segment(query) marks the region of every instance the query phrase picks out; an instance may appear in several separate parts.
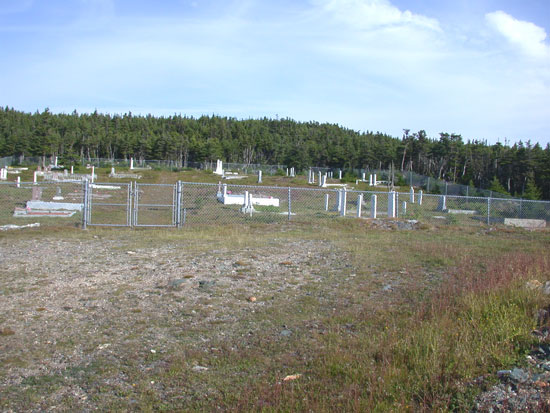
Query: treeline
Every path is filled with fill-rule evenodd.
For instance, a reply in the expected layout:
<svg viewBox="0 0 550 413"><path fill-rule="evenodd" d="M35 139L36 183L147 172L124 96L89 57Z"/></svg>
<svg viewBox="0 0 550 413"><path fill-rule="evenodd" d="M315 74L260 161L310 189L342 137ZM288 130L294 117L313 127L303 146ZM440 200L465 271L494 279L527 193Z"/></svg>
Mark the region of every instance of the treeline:
<svg viewBox="0 0 550 413"><path fill-rule="evenodd" d="M443 133L436 139L428 137L423 130L413 133L405 129L403 137L397 138L378 132L359 132L333 124L322 124L315 122L298 122L291 119L249 119L245 120L216 116L202 116L198 118L177 115L165 117L102 114L95 112L91 114L53 114L48 109L32 114L7 108L0 108L0 156L43 156L56 155L67 161L94 158L128 159L126 158L172 160L184 167L190 162L200 162L219 159L237 163L282 164L300 169L315 166L346 168L385 169L393 165L395 169L414 172L453 182L507 192L516 196L550 199L550 144L543 149L540 145L528 142L507 146L500 144L491 145L479 140L464 142L460 135Z"/></svg>

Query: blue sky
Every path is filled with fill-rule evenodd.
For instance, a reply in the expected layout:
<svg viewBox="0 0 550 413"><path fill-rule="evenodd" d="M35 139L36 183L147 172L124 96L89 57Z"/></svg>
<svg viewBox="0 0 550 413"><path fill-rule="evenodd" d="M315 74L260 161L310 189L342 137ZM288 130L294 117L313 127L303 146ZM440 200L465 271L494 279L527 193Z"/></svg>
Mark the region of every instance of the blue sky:
<svg viewBox="0 0 550 413"><path fill-rule="evenodd" d="M0 0L0 105L31 112L49 107L52 112L91 112L172 115L215 114L239 118L286 117L298 120L336 123L352 129L378 131L401 137L402 129L425 130L433 138L441 132L460 133L464 139L486 139L490 142L529 140L546 145L550 140L550 3L546 0L315 0L303 1L133 0Z"/></svg>

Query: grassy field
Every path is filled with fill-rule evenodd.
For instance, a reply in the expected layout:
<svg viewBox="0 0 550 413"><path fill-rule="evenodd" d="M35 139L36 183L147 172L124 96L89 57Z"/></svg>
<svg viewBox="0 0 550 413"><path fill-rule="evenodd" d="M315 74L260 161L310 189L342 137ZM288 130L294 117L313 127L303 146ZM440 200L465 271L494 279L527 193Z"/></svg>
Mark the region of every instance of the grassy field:
<svg viewBox="0 0 550 413"><path fill-rule="evenodd" d="M533 344L537 310L550 305L548 297L524 287L527 280L550 281L550 232L481 227L422 226L415 230L375 229L366 221L351 219L319 222L192 227L182 230L73 229L67 228L32 229L0 234L0 409L17 411L54 409L62 411L103 410L176 411L468 411L476 393L496 380L496 371L525 362L525 355Z"/></svg>

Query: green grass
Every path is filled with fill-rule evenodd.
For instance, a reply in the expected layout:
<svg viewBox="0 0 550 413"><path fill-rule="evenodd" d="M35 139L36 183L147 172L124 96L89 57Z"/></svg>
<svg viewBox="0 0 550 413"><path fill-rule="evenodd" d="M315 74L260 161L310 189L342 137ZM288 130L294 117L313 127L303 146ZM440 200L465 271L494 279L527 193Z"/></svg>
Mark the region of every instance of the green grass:
<svg viewBox="0 0 550 413"><path fill-rule="evenodd" d="M282 249L296 241L314 241L330 245L329 252L339 257L337 270L316 271L315 264L325 258L313 249L308 265L279 260L273 270L300 268L308 282L281 292L268 276L262 282L270 286L254 305L244 301L251 294L248 283L231 293L235 312L243 308L238 323L227 325L215 317L212 323L189 328L193 310L203 318L216 315L216 305L226 292L224 285L215 284L198 303L178 302L178 292L157 289L149 293L171 301L181 318L175 326L165 314L136 311L139 301L132 302L129 285L112 285L112 302L123 304L125 299L131 304L123 315L109 314L109 323L94 323L93 336L70 334L70 341L90 352L91 366L74 366L60 372L26 377L20 386L0 387L1 408L19 410L36 408L42 399L68 381L84 390L91 403L100 410L281 411L468 411L479 388L473 385L474 379L483 375L490 384L496 371L522 362L532 343L536 310L549 304L548 298L524 288L526 279L550 280L549 233L499 229L488 232L483 228L448 225L415 231L372 230L364 220L333 220L309 223L289 222L275 226L262 224L191 226L180 230L140 229L42 230L0 234L0 241L13 242L37 239L61 239L78 242L117 240L115 251L147 251L164 247L203 255L215 251L245 254L231 263L237 278L251 283L256 276L248 269L270 249ZM23 366L39 362L45 350L37 345L31 358L6 354ZM153 354L145 343L152 328L162 328L163 336L157 336L158 351ZM60 410L81 410L78 399L68 396L57 401ZM111 343L112 354L92 356L94 348L105 342ZM120 317L132 321L132 328L117 337ZM0 344L18 338L19 330L0 338ZM193 372L194 365L207 366L209 371ZM301 373L298 379L284 382L285 376ZM289 337L280 335L283 328L293 332ZM382 292L386 284L394 285L391 292Z"/></svg>

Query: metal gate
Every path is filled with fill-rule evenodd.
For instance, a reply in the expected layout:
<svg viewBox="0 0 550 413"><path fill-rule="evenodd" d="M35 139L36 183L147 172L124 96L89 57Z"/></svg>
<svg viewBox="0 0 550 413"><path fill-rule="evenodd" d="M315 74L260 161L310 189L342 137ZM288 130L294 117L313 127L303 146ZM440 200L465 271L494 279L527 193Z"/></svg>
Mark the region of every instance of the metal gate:
<svg viewBox="0 0 550 413"><path fill-rule="evenodd" d="M147 184L133 183L132 226L139 227L181 227L181 182L174 184Z"/></svg>
<svg viewBox="0 0 550 413"><path fill-rule="evenodd" d="M83 212L83 228L90 226L103 226L128 227L132 225L131 207L132 201L132 184L122 184L92 183L87 180L83 184L84 199Z"/></svg>
<svg viewBox="0 0 550 413"><path fill-rule="evenodd" d="M142 184L135 182L124 184L96 184L85 181L83 185L84 198L83 213L83 228L90 226L139 227L181 227L182 223L182 185L179 181L175 184Z"/></svg>

